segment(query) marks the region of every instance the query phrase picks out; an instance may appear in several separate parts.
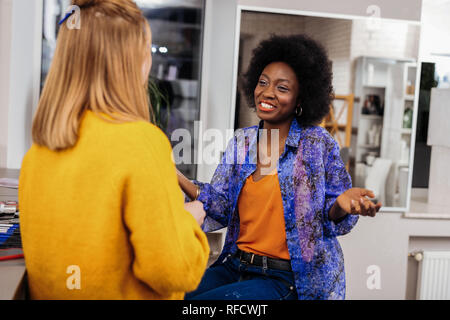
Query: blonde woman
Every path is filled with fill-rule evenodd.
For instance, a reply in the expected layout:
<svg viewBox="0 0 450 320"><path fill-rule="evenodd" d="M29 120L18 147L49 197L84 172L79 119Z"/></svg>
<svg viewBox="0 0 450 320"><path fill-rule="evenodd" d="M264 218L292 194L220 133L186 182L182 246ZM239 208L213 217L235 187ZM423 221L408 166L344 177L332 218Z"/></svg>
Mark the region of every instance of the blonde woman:
<svg viewBox="0 0 450 320"><path fill-rule="evenodd" d="M34 120L32 131L34 143L23 160L19 189L22 237L31 298L36 299L182 299L185 292L194 290L199 283L206 267L209 249L206 237L199 227L203 221L204 211L200 202L184 204L182 192L178 186L169 141L159 129L151 124L145 85L151 66L151 32L147 22L132 0L77 0L72 3L80 7L81 28L73 30L62 24L53 61Z"/></svg>

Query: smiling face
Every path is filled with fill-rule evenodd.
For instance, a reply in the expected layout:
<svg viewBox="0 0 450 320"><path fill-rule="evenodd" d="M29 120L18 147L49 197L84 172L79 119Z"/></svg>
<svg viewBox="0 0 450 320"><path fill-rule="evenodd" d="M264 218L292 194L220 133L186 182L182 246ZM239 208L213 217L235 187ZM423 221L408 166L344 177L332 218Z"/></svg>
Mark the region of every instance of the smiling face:
<svg viewBox="0 0 450 320"><path fill-rule="evenodd" d="M263 120L273 124L279 124L290 121L295 117L295 111L298 105L299 84L296 76L292 68L287 64L283 62L273 62L266 66L260 76L254 92L255 103L258 117Z"/></svg>

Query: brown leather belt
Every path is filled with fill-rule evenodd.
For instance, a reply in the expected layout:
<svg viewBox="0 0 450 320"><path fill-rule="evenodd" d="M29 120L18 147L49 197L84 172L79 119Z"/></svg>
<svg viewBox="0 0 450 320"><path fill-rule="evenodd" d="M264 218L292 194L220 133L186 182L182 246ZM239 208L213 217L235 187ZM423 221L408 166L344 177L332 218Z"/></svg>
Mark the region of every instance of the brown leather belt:
<svg viewBox="0 0 450 320"><path fill-rule="evenodd" d="M287 271L292 271L290 261L291 260L277 259L263 256L252 253L246 252L238 249L235 255L237 257L243 262L247 264L260 267L264 267L264 260L266 260L266 267L272 269Z"/></svg>

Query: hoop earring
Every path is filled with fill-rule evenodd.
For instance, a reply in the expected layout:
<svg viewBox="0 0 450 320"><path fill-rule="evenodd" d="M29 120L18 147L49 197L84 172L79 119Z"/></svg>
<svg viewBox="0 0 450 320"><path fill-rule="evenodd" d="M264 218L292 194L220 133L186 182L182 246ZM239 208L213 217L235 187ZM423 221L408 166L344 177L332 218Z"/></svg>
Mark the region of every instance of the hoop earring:
<svg viewBox="0 0 450 320"><path fill-rule="evenodd" d="M299 108L296 108L295 113L296 116L299 117L302 115L302 111L303 111L301 107ZM300 108L300 112L299 111Z"/></svg>

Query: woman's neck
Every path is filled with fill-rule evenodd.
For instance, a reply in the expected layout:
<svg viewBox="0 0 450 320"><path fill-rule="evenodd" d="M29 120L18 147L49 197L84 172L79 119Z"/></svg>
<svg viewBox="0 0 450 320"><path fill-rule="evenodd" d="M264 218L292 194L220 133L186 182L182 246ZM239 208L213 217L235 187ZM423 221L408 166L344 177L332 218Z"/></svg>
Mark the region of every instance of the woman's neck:
<svg viewBox="0 0 450 320"><path fill-rule="evenodd" d="M279 157L283 154L286 140L288 136L291 124L293 119L290 119L282 123L275 124L264 121L263 126L264 131L259 140L258 149L258 164L254 178L259 179L261 175L263 176L271 173L276 168Z"/></svg>
<svg viewBox="0 0 450 320"><path fill-rule="evenodd" d="M288 137L293 118L292 119L288 119L287 121L280 123L272 123L265 121L264 121L263 125L263 129L267 130L267 135L268 141L271 141L271 138L272 130L278 130L278 135L280 142L284 142L287 138Z"/></svg>

